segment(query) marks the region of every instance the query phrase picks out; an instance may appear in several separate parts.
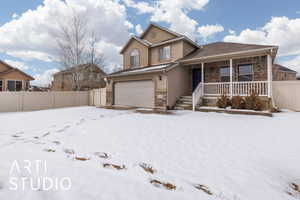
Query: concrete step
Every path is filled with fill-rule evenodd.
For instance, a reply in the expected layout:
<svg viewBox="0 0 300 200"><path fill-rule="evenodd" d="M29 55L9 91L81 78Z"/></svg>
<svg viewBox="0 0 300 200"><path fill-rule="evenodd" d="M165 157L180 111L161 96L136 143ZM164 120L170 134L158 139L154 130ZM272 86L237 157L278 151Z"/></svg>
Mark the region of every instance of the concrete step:
<svg viewBox="0 0 300 200"><path fill-rule="evenodd" d="M190 104L192 104L192 100L178 100L177 103Z"/></svg>
<svg viewBox="0 0 300 200"><path fill-rule="evenodd" d="M192 99L192 96L181 96L180 99Z"/></svg>
<svg viewBox="0 0 300 200"><path fill-rule="evenodd" d="M176 104L176 106L183 107L191 107L193 105L191 104L187 104L180 103Z"/></svg>
<svg viewBox="0 0 300 200"><path fill-rule="evenodd" d="M192 107L183 107L175 106L174 109L177 110L192 110Z"/></svg>

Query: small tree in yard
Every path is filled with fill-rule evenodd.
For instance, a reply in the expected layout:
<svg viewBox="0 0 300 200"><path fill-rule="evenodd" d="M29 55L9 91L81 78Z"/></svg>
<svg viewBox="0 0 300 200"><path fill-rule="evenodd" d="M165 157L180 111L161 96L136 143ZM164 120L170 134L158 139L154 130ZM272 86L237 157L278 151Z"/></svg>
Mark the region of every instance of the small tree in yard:
<svg viewBox="0 0 300 200"><path fill-rule="evenodd" d="M64 20L64 23L59 23L59 31L56 35L57 49L58 49L59 61L63 68L69 70L72 75L72 86L73 90L81 90L81 80L83 76L81 71L80 66L84 64L94 64L100 67L104 67L104 55L97 50L97 43L101 40L97 36L95 32L90 30L88 26L88 21L86 15L82 15L77 12L73 9L72 15L68 18Z"/></svg>

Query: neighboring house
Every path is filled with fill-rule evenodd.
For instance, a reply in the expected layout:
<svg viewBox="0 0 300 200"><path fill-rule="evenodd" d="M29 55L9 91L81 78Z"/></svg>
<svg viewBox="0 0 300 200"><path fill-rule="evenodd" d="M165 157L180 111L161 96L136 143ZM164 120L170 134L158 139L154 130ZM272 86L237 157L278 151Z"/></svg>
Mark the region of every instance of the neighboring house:
<svg viewBox="0 0 300 200"><path fill-rule="evenodd" d="M15 68L8 64L0 60L0 92L3 91L26 91L29 89L30 85L30 81L34 80L34 78L22 71L16 68Z"/></svg>
<svg viewBox="0 0 300 200"><path fill-rule="evenodd" d="M91 64L85 64L76 67L76 75L78 78L78 85L81 87L77 90L87 90L106 87L105 86L104 76L107 75L100 68L95 65ZM71 91L76 90L74 83L73 78L75 67L69 69L58 72L53 75L53 80L51 90L56 91Z"/></svg>
<svg viewBox="0 0 300 200"><path fill-rule="evenodd" d="M296 80L297 78L297 72L288 68L278 64L274 64L273 75L273 80L276 81L292 80Z"/></svg>
<svg viewBox="0 0 300 200"><path fill-rule="evenodd" d="M155 24L150 24L140 37L134 36L128 41L120 52L123 56L123 70L107 76L107 106L115 105L166 109L173 108L181 97L194 106L201 102L203 102L209 105L211 101L215 103L217 98L221 95L225 93L230 96L239 95L244 96L249 95L251 91L255 90L258 94L270 102L272 95L272 80L291 80L295 80L297 76L295 72L279 65L274 64L278 49L277 46L256 45L220 42L204 45L199 45L191 40L187 37Z"/></svg>

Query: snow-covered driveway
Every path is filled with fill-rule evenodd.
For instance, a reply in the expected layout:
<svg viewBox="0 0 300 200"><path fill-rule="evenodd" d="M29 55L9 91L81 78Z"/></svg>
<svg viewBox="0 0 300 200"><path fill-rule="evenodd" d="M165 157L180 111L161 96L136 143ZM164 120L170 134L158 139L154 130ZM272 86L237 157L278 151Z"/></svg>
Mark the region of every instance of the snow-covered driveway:
<svg viewBox="0 0 300 200"><path fill-rule="evenodd" d="M73 108L17 113L0 113L0 199L20 200L63 199L93 199L113 200L168 199L172 200L199 199L241 200L268 199L272 200L287 199L299 199L300 193L294 184L300 185L300 113L289 112L276 114L273 118L265 117L193 112L185 111L177 112L173 115L139 114L132 111L122 111L108 110L90 107ZM57 190L45 190L40 186L36 192L30 189L30 178L34 179L37 186L37 179L45 176L58 178L69 177L73 183L69 191ZM25 159L31 161L42 160L47 162L47 173L39 173L34 169L30 173L21 166L20 170L11 170L15 160L22 165ZM11 177L27 177L25 191L21 190L18 183L18 190L11 190ZM177 187L173 190L168 190L161 184L169 183ZM151 168L155 173L146 172L141 166L147 169Z"/></svg>

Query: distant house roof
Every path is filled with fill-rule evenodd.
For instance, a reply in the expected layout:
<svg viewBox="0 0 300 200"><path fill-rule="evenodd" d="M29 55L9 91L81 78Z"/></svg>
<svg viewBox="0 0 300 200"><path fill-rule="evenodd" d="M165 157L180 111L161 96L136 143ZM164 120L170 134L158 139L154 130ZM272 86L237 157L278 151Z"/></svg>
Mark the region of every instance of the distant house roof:
<svg viewBox="0 0 300 200"><path fill-rule="evenodd" d="M291 69L278 64L275 64L272 66L276 67L281 71L294 73L298 73L297 72Z"/></svg>
<svg viewBox="0 0 300 200"><path fill-rule="evenodd" d="M91 66L92 66L96 67L99 71L101 73L104 75L106 75L106 73L96 65L94 64L84 64L76 66L63 70L62 70L52 75L55 75L64 74L71 73L75 68L79 68L81 70L85 69Z"/></svg>
<svg viewBox="0 0 300 200"><path fill-rule="evenodd" d="M26 73L17 68L15 68L12 66L3 61L0 60L0 64L1 63L9 68L8 69L8 70L0 72L0 76L3 75L8 74L14 72L18 72L29 78L30 80L34 80L34 78Z"/></svg>
<svg viewBox="0 0 300 200"><path fill-rule="evenodd" d="M187 60L192 59L205 57L212 56L216 56L224 54L236 53L246 51L257 50L269 48L279 48L276 46L259 45L249 44L236 43L222 42L215 42L217 43L213 43L201 46L201 48L195 51L182 59L183 60Z"/></svg>

